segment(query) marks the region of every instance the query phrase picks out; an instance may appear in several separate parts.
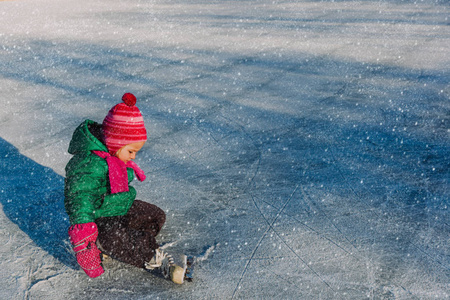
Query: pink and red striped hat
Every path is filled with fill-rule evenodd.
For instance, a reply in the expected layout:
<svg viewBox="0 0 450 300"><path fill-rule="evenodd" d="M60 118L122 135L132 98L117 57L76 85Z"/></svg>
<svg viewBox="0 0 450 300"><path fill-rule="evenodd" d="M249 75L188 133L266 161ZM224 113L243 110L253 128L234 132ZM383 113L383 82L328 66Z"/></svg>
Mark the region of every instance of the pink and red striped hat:
<svg viewBox="0 0 450 300"><path fill-rule="evenodd" d="M147 140L147 133L144 125L144 121L140 111L135 105L136 103L136 97L130 93L125 93L122 98L123 103L119 103L113 107L103 121L102 128L106 145L111 155L114 155L118 150L126 145Z"/></svg>

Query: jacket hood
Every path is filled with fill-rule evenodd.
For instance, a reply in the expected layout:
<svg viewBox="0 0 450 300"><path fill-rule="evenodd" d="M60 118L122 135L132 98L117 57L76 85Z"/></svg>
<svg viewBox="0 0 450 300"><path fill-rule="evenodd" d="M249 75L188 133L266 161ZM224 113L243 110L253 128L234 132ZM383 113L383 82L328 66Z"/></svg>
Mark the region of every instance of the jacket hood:
<svg viewBox="0 0 450 300"><path fill-rule="evenodd" d="M91 151L95 150L100 151L104 151L108 152L106 145L101 142L98 137L94 136L92 132L96 132L100 133L101 125L93 121L89 120L86 120L78 126L74 132L71 140L69 146L68 152L73 155L80 152Z"/></svg>

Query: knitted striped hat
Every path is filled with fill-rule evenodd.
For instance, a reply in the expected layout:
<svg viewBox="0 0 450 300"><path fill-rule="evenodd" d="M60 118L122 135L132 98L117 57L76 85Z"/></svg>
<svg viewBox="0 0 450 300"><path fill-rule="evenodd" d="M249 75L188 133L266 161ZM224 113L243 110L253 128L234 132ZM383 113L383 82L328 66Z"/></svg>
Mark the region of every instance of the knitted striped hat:
<svg viewBox="0 0 450 300"><path fill-rule="evenodd" d="M135 105L136 103L136 97L130 93L125 93L122 98L123 103L119 103L113 107L103 121L102 128L106 145L111 155L116 154L118 150L126 145L147 140L147 133L144 125L144 121L140 111Z"/></svg>

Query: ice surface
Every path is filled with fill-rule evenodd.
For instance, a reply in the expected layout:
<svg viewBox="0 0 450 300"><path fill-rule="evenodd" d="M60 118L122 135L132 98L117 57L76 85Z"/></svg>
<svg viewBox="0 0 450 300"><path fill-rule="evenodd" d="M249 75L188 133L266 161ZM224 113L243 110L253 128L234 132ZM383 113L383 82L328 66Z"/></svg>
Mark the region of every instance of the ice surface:
<svg viewBox="0 0 450 300"><path fill-rule="evenodd" d="M449 299L449 223L450 111L449 6L446 0L324 1L278 1L80 0L0 1L0 208L0 299L409 299ZM170 250L208 257L196 266L194 282L181 286L116 261L105 262L105 275L92 281L76 265L66 234L68 223L63 207L63 170L70 157L66 151L74 128L86 118L101 122L110 107L117 103L124 92L134 92L145 119L150 138L136 160L149 176L145 183L135 183L139 198L163 207L169 217L160 237L160 243L177 242Z"/></svg>

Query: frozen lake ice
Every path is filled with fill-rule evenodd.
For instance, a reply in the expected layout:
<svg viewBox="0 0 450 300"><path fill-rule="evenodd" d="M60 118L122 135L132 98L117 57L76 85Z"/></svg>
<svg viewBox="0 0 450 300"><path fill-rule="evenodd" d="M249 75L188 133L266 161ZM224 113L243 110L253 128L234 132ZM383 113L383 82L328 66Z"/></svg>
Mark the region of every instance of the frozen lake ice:
<svg viewBox="0 0 450 300"><path fill-rule="evenodd" d="M99 0L89 1L0 1L0 123L0 162L2 181L0 189L0 298L9 299L271 299L449 299L449 217L448 213L450 149L449 55L450 38L448 1L259 1ZM207 249L214 249L197 267L194 282L177 287L160 277L112 260L105 262L105 275L91 280L76 266L66 234L69 224L63 209L63 181L69 141L74 128L86 118L101 122L111 106L119 102L124 91L136 94L150 137L136 161L149 176L146 182L134 184L139 198L164 208L169 217L159 239L161 243L176 242L171 251L203 255Z"/></svg>

